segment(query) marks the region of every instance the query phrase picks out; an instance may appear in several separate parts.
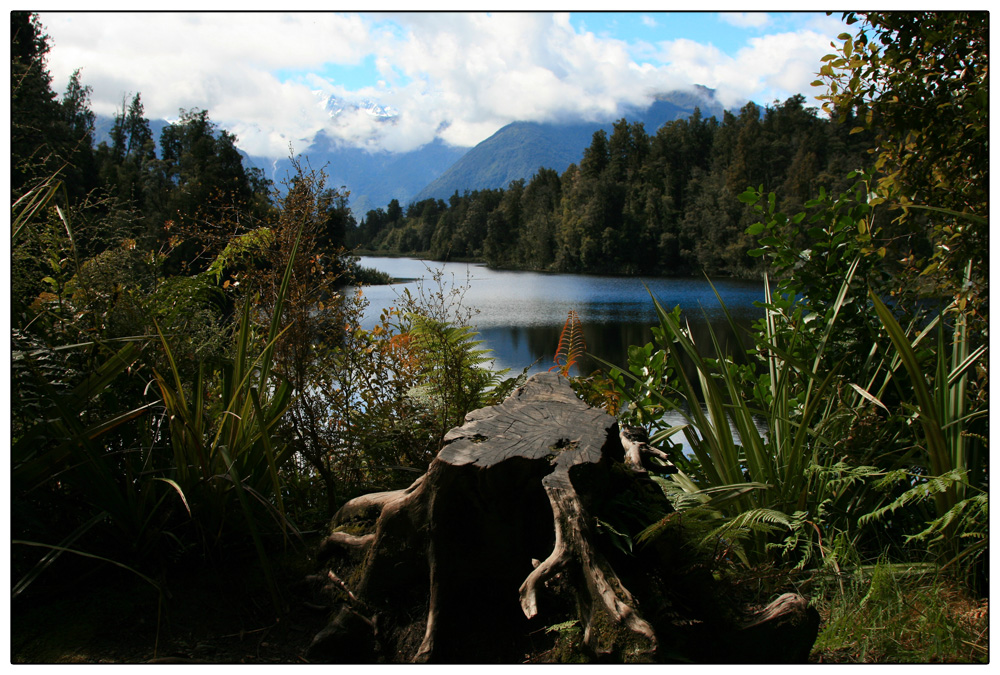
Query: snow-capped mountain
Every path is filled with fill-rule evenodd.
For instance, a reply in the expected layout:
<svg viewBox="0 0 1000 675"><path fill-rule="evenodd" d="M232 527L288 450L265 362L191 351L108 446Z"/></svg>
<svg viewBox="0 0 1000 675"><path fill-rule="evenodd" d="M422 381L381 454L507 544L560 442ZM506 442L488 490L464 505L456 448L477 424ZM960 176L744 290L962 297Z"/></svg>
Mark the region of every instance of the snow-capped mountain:
<svg viewBox="0 0 1000 675"><path fill-rule="evenodd" d="M381 120L390 121L398 116L399 112L390 106L381 104L371 99L365 98L350 100L330 94L326 94L320 91L313 92L317 97L320 107L328 112L331 118L335 119L347 112L358 111L365 113L371 117Z"/></svg>
<svg viewBox="0 0 1000 675"><path fill-rule="evenodd" d="M317 104L331 116L330 127L304 138L295 139L295 146L313 167L322 168L328 177L328 187L342 188L350 193L349 202L359 221L369 209L385 207L392 198L403 204L428 198L445 199L456 191L506 187L512 179L528 178L542 166L561 172L572 162L578 162L596 130L602 128L610 133L612 120L601 122L568 121L560 123L512 122L473 148L450 146L439 138L421 147L405 152L377 150L347 143L337 135L338 118L359 114L370 116L378 124L392 124L402 114L390 106L366 98L348 99L315 91ZM697 106L705 117L722 115L722 109L711 90L700 88L693 91L663 93L649 108L626 111L623 116L632 121L642 121L650 134L666 121L688 117ZM289 159L244 154L246 164L262 169L280 190L291 168ZM94 139L108 141L113 119L99 115ZM150 121L154 138L159 139L162 129L170 123L161 119Z"/></svg>

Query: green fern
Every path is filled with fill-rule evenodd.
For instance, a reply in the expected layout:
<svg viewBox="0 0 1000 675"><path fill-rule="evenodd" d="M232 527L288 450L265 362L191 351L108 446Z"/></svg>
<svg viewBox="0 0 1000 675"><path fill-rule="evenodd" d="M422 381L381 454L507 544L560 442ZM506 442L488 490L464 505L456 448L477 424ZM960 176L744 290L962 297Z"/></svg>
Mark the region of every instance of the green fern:
<svg viewBox="0 0 1000 675"><path fill-rule="evenodd" d="M260 255L273 244L275 237L274 231L268 227L261 227L232 238L224 249L210 265L206 272L214 277L217 283L221 281L226 269L242 264L251 259L256 255Z"/></svg>
<svg viewBox="0 0 1000 675"><path fill-rule="evenodd" d="M966 472L952 471L940 476L929 477L923 482L919 482L898 496L895 500L888 504L860 517L858 522L862 525L880 520L906 506L918 502L933 498L938 495L954 490L956 484L964 483ZM899 470L888 473L875 487L884 488L908 478L913 479L920 479L924 477L914 476L904 471ZM940 517L945 517L952 509Z"/></svg>
<svg viewBox="0 0 1000 675"><path fill-rule="evenodd" d="M781 525L790 530L793 529L793 522L786 514L772 509L758 508L742 512L713 530L706 538L712 538L731 539L735 541L741 541L749 538L754 534L770 535L782 530Z"/></svg>
<svg viewBox="0 0 1000 675"><path fill-rule="evenodd" d="M826 487L827 491L834 493L841 493L874 477L883 477L887 474L876 467L865 465L853 467L842 461L829 466L814 464L807 469L807 473L818 482Z"/></svg>
<svg viewBox="0 0 1000 675"><path fill-rule="evenodd" d="M442 425L439 431L442 436L451 427L461 423L466 413L483 405L490 390L500 386L509 369L494 370L492 350L480 347L484 342L475 338L479 335L472 327L452 324L447 321L411 312L407 317L410 324L410 332L424 356L423 383L412 390L411 395L423 400L437 412Z"/></svg>
<svg viewBox="0 0 1000 675"><path fill-rule="evenodd" d="M762 483L746 483L712 487L699 490L694 488L689 479L679 472L668 479L658 476L653 477L675 510L646 528L636 536L636 543L647 544L661 535L677 522L682 522L689 535L688 539L695 547L704 551L718 549L720 542L734 551L741 560L748 562L741 543L757 534L767 535L782 529L776 525L790 525L786 515L770 509L754 509L743 512L733 518L726 518L722 512L725 506L752 491L765 490L770 486Z"/></svg>
<svg viewBox="0 0 1000 675"><path fill-rule="evenodd" d="M965 539L974 539L979 541L966 548L964 553L978 555L985 546L988 540L988 494L982 493L959 502L943 515L928 524L926 529L914 535L907 536L907 541L929 541L934 542L942 540L952 531L959 532L958 536Z"/></svg>

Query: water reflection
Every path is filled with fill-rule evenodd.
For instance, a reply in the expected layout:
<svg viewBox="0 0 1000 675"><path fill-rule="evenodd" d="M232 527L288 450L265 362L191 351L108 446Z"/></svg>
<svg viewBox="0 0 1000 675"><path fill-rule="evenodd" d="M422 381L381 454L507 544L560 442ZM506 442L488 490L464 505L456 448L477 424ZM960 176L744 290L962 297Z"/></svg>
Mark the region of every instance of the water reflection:
<svg viewBox="0 0 1000 675"><path fill-rule="evenodd" d="M430 291L435 270L442 270L445 284L466 287L463 303L480 311L473 320L485 343L495 354L497 366L519 371L529 366L532 373L547 370L552 366L560 333L569 311L575 309L581 320L589 353L618 365L626 365L628 346L645 344L653 339L650 327L656 323L656 314L649 293L653 293L667 309L680 304L683 318L689 322L695 342L711 353L710 328L723 344L734 344L734 337L710 284L704 279L678 278L630 278L500 271L473 264L427 262L406 258L363 257L360 263L410 281L364 289L370 305L362 325L368 329L376 324L381 309L394 305L405 287L415 294L421 283ZM738 325L748 326L763 314L753 303L763 298L763 286L760 282L724 279L712 281ZM600 366L591 358L585 359L576 372L588 374Z"/></svg>

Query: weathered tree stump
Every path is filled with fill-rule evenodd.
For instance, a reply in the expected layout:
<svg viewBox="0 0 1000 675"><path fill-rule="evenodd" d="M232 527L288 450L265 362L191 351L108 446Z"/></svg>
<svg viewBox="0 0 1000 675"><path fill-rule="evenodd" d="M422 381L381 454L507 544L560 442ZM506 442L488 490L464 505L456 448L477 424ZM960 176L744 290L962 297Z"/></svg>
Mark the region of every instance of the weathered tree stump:
<svg viewBox="0 0 1000 675"><path fill-rule="evenodd" d="M520 662L544 641L545 627L569 620L579 620L583 645L595 658L626 661L675 660L685 625L695 625L689 636L696 638L700 630L739 630L721 620L685 616L678 622L678 608L656 596L670 594L671 579L685 585L688 572L658 569L670 555L668 541L658 542L644 558L627 559L596 536L594 513L626 490L638 490L669 513L670 505L640 467L643 454L657 455L641 438L619 430L616 419L579 401L566 379L550 372L534 376L500 405L470 412L464 425L450 431L429 470L405 490L366 495L346 503L333 518L332 531L317 555L329 571L317 577L328 596L346 600L335 619L314 641L309 657L331 661ZM633 583L644 591L642 606L629 585ZM371 653L358 654L357 645L375 645ZM706 660L728 660L717 649ZM649 555L661 557L650 567Z"/></svg>

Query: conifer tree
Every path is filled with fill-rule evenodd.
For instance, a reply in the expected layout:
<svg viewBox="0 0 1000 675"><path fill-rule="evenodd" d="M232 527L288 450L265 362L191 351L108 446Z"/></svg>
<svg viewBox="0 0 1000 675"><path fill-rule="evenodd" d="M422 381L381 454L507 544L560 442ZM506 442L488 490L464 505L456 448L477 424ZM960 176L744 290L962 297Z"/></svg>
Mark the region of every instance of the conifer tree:
<svg viewBox="0 0 1000 675"><path fill-rule="evenodd" d="M51 76L47 68L46 57L49 51L49 40L36 14L14 10L11 14L11 188L16 199L36 181L50 178L62 169L68 160L66 150L68 134L61 107L51 87Z"/></svg>

